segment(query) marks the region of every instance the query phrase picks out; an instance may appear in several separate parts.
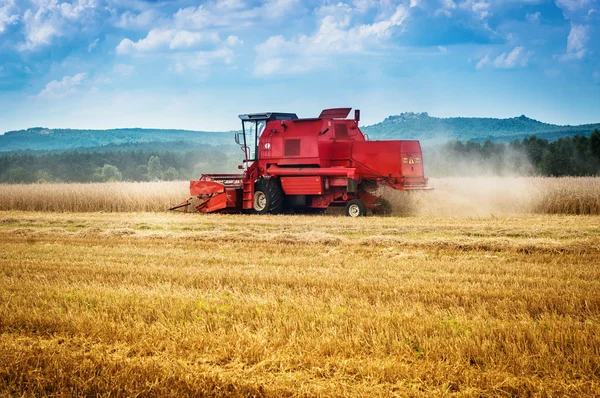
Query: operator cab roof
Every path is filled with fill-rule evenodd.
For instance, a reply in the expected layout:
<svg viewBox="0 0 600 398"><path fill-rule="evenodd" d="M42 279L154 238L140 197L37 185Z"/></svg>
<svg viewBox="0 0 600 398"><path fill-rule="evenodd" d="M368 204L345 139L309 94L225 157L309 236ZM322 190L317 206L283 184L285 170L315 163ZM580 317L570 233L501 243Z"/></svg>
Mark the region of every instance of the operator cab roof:
<svg viewBox="0 0 600 398"><path fill-rule="evenodd" d="M287 120L312 121L322 119L346 119L352 108L331 108L323 110L318 118L305 118L299 119L295 113L287 113L275 112L259 113L238 115L242 121L259 120L265 120L269 121L276 120Z"/></svg>
<svg viewBox="0 0 600 398"><path fill-rule="evenodd" d="M297 120L298 116L294 113L269 112L265 113L261 113L247 114L239 115L239 117L242 121L259 120L269 120L267 121L276 120Z"/></svg>

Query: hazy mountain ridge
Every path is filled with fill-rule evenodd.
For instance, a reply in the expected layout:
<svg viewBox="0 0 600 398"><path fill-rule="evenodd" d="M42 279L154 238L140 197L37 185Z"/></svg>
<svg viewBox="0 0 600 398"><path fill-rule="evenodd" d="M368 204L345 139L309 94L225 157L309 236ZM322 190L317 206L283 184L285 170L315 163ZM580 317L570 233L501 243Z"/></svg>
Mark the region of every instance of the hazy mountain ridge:
<svg viewBox="0 0 600 398"><path fill-rule="evenodd" d="M381 122L373 125L361 127L362 131L377 139L418 139L423 140L434 139L443 141L447 140L476 141L480 142L489 139L496 141L508 141L519 140L533 135L550 140L554 140L564 136L572 136L576 134L588 135L596 128L600 129L600 123L575 126L563 126L546 123L529 118L524 115L507 119L491 118L458 117L444 118L432 117L426 112L418 113L406 112L399 115L389 116Z"/></svg>
<svg viewBox="0 0 600 398"><path fill-rule="evenodd" d="M10 131L0 136L0 151L29 150L66 150L82 148L129 145L153 143L182 142L180 141L209 145L221 145L233 142L233 132L214 132L171 129L157 129L125 128L102 130L52 129L36 127L24 130Z"/></svg>
<svg viewBox="0 0 600 398"><path fill-rule="evenodd" d="M584 135L588 136L595 129L600 129L600 123L575 126L564 126L549 124L523 116L505 119L458 117L444 118L432 117L426 112L418 113L407 112L390 116L381 122L370 126L361 126L361 130L373 139L412 139L444 141L454 140L482 142L488 139L505 142L524 139L532 135L552 141L564 136ZM37 151L84 150L86 148L104 148L105 151L127 149L144 144L186 142L202 145L222 145L233 146L233 132L216 132L170 129L157 129L125 128L102 130L51 129L39 127L24 130L10 131L0 136L0 151L32 150Z"/></svg>

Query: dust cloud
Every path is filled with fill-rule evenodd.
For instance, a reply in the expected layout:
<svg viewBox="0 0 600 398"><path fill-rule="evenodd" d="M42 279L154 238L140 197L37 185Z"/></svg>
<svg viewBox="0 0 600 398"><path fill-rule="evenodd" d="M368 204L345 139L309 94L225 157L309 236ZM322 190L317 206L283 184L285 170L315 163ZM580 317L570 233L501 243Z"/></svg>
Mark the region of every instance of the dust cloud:
<svg viewBox="0 0 600 398"><path fill-rule="evenodd" d="M394 215L441 217L491 217L533 213L538 211L540 200L543 196L543 186L539 178L523 177L511 177L484 176L480 177L458 177L430 178L429 185L434 190L422 191L398 191L388 188L381 188L380 195L392 203Z"/></svg>

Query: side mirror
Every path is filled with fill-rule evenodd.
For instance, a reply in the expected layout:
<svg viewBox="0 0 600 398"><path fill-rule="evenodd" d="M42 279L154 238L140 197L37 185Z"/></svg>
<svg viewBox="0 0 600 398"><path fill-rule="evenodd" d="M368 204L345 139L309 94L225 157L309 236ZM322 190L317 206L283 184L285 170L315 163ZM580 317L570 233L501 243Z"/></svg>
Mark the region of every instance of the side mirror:
<svg viewBox="0 0 600 398"><path fill-rule="evenodd" d="M242 133L236 132L234 135L234 139L236 143L236 144L240 145L240 137L238 136Z"/></svg>

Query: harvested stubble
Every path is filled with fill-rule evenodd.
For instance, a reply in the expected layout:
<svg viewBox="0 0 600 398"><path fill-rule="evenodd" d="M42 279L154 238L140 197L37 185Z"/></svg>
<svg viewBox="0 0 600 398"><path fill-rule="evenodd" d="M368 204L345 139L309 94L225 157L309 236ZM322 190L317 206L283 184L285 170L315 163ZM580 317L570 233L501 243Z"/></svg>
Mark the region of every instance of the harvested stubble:
<svg viewBox="0 0 600 398"><path fill-rule="evenodd" d="M481 177L436 178L430 181L433 191L407 193L385 189L383 194L394 204L394 215L441 216L497 216L521 214L600 214L600 178ZM140 182L74 184L28 184L0 185L0 210L50 211L59 212L120 212L143 211L161 212L189 197L188 182Z"/></svg>
<svg viewBox="0 0 600 398"><path fill-rule="evenodd" d="M0 390L9 395L59 394L128 396L139 395L170 396L426 396L450 394L469 396L594 396L600 392L600 216L526 216L511 218L360 218L331 217L152 214L67 214L0 212Z"/></svg>

